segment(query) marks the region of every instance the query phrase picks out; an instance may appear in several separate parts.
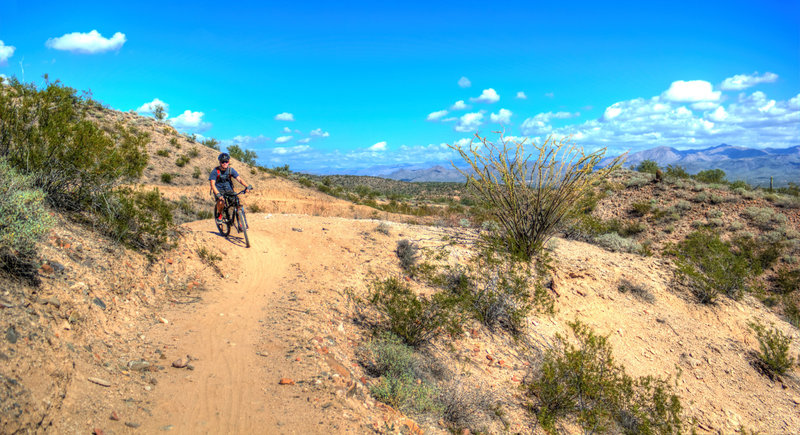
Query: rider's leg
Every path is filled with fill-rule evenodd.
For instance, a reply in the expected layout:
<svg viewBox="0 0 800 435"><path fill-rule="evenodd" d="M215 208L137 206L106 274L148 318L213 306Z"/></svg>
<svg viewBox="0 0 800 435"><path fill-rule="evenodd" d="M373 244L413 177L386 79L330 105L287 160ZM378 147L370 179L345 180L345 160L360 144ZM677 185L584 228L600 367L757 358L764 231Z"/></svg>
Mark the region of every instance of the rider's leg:
<svg viewBox="0 0 800 435"><path fill-rule="evenodd" d="M216 206L216 216L214 217L220 217L221 214L224 206L224 200L221 196L217 201Z"/></svg>

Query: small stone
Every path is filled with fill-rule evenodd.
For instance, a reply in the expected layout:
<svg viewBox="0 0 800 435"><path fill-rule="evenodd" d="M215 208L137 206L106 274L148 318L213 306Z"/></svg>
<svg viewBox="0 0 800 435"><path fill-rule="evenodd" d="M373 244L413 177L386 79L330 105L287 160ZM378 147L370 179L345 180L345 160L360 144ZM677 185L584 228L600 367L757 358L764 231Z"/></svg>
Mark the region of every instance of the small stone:
<svg viewBox="0 0 800 435"><path fill-rule="evenodd" d="M125 424L125 426L132 428L137 428L141 425L137 422L126 421L124 424Z"/></svg>
<svg viewBox="0 0 800 435"><path fill-rule="evenodd" d="M116 411L112 411L111 416L110 414L110 419L114 421L119 421L120 419L120 418Z"/></svg>
<svg viewBox="0 0 800 435"><path fill-rule="evenodd" d="M488 355L487 353L486 358L487 360L492 361L494 360L494 357L492 355Z"/></svg>
<svg viewBox="0 0 800 435"><path fill-rule="evenodd" d="M795 404L799 404L800 406L800 397L796 396L795 396L793 397L792 398L792 402Z"/></svg>
<svg viewBox="0 0 800 435"><path fill-rule="evenodd" d="M279 385L295 385L295 383L292 379L288 378L281 378L279 381Z"/></svg>
<svg viewBox="0 0 800 435"><path fill-rule="evenodd" d="M40 268L40 272L44 274L53 274L54 272L54 270L52 266L48 264L43 264Z"/></svg>
<svg viewBox="0 0 800 435"><path fill-rule="evenodd" d="M57 308L60 308L60 303L59 299L55 297L50 297L52 298L43 299L42 302L43 303L47 305L51 305Z"/></svg>
<svg viewBox="0 0 800 435"><path fill-rule="evenodd" d="M170 431L172 430L174 426L172 425L161 426L160 430L165 431Z"/></svg>
<svg viewBox="0 0 800 435"><path fill-rule="evenodd" d="M194 370L195 368L196 367L192 364L187 364L186 367L188 370Z"/></svg>
<svg viewBox="0 0 800 435"><path fill-rule="evenodd" d="M6 338L11 344L15 344L17 342L19 335L13 325L7 329L6 334Z"/></svg>
<svg viewBox="0 0 800 435"><path fill-rule="evenodd" d="M172 264L173 264L173 260L169 258L168 257L165 261L167 262L165 263Z"/></svg>
<svg viewBox="0 0 800 435"><path fill-rule="evenodd" d="M299 232L303 232L303 229L302 228L298 228L292 227L292 231Z"/></svg>
<svg viewBox="0 0 800 435"><path fill-rule="evenodd" d="M98 428L94 428L93 430L93 434L96 435L104 435L104 431L102 429Z"/></svg>
<svg viewBox="0 0 800 435"><path fill-rule="evenodd" d="M99 297L95 297L92 301L92 303L104 310L106 309L106 305Z"/></svg>
<svg viewBox="0 0 800 435"><path fill-rule="evenodd" d="M110 387L111 385L112 384L108 381L101 378L92 377L88 377L87 380L98 385L100 385L106 387Z"/></svg>
<svg viewBox="0 0 800 435"><path fill-rule="evenodd" d="M188 357L183 357L185 358L180 358L172 362L172 367L179 368L184 368L188 365L190 360Z"/></svg>
<svg viewBox="0 0 800 435"><path fill-rule="evenodd" d="M169 322L166 318L160 317L159 316L159 321L164 324L169 324Z"/></svg>

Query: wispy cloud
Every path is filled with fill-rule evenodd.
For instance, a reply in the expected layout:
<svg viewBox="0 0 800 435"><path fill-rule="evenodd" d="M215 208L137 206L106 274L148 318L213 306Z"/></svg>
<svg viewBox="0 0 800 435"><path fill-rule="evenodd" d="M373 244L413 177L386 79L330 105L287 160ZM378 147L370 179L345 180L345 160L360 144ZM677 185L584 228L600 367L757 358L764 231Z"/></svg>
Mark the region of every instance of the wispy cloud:
<svg viewBox="0 0 800 435"><path fill-rule="evenodd" d="M307 152L311 150L311 147L307 145L298 145L293 147L275 147L268 150L270 152L277 155L281 155L298 154Z"/></svg>
<svg viewBox="0 0 800 435"><path fill-rule="evenodd" d="M290 135L287 136L281 136L275 139L275 143L282 144L280 143L285 143L289 141L294 137Z"/></svg>
<svg viewBox="0 0 800 435"><path fill-rule="evenodd" d="M274 117L275 120L282 121L295 121L293 113L283 112L278 114Z"/></svg>
<svg viewBox="0 0 800 435"><path fill-rule="evenodd" d="M288 127L284 127L282 131L285 133L292 133L292 129Z"/></svg>
<svg viewBox="0 0 800 435"><path fill-rule="evenodd" d="M483 116L484 116L482 112L474 112L465 114L459 118L457 123L454 127L455 130L459 132L472 132L478 129L482 123Z"/></svg>
<svg viewBox="0 0 800 435"><path fill-rule="evenodd" d="M493 103L498 102L500 98L496 91L492 88L483 90L480 96L476 98L470 98L470 101L481 103Z"/></svg>
<svg viewBox="0 0 800 435"><path fill-rule="evenodd" d="M237 135L231 139L221 140L222 145L231 145L236 144L241 145L247 148L257 147L265 144L271 141L271 138L263 135L253 136L241 135Z"/></svg>
<svg viewBox="0 0 800 435"><path fill-rule="evenodd" d="M747 75L746 74L738 75L725 79L720 86L720 89L725 90L742 90L756 85L762 83L772 83L778 80L778 75L770 72L767 72L760 76L759 77L758 72L754 72L753 74Z"/></svg>
<svg viewBox="0 0 800 435"><path fill-rule="evenodd" d="M553 119L567 119L580 116L579 112L574 113L561 111L559 112L552 112L540 113L530 118L525 119L519 127L523 135L532 135L541 134L552 128L549 123Z"/></svg>
<svg viewBox="0 0 800 435"><path fill-rule="evenodd" d="M515 98L524 100L528 98L527 97L526 94L522 91L518 91Z"/></svg>
<svg viewBox="0 0 800 435"><path fill-rule="evenodd" d="M302 144L306 144L310 142L311 140L310 136L309 138L305 138L301 139L298 140L297 143Z"/></svg>
<svg viewBox="0 0 800 435"><path fill-rule="evenodd" d="M328 137L330 136L329 132L325 131L324 131L320 128L316 128L318 129L315 129L310 132L310 136L315 137Z"/></svg>
<svg viewBox="0 0 800 435"><path fill-rule="evenodd" d="M176 129L184 131L195 132L202 132L211 128L212 124L203 121L204 112L194 112L186 109L182 114L168 120Z"/></svg>
<svg viewBox="0 0 800 435"><path fill-rule="evenodd" d="M543 94L545 95L544 96L548 98L554 98L555 95L554 92L547 92Z"/></svg>
<svg viewBox="0 0 800 435"><path fill-rule="evenodd" d="M143 104L143 105L136 109L136 112L146 114L153 114L157 106L162 106L166 114L168 114L169 106L168 104L164 102L157 98L154 98L151 102Z"/></svg>
<svg viewBox="0 0 800 435"><path fill-rule="evenodd" d="M471 86L471 81L466 77L463 76L459 79L458 84L461 88L467 88Z"/></svg>
<svg viewBox="0 0 800 435"><path fill-rule="evenodd" d="M60 37L52 38L48 39L45 44L49 48L76 53L89 54L95 54L115 50L119 50L127 40L125 34L117 32L110 38L104 38L96 29L86 33L75 32L66 34Z"/></svg>
<svg viewBox="0 0 800 435"><path fill-rule="evenodd" d="M14 52L16 48L13 46L3 44L5 43L0 39L0 65L5 65L10 57L12 57Z"/></svg>
<svg viewBox="0 0 800 435"><path fill-rule="evenodd" d="M429 121L437 121L446 115L447 115L448 111L446 110L440 110L431 113L427 116L426 120Z"/></svg>

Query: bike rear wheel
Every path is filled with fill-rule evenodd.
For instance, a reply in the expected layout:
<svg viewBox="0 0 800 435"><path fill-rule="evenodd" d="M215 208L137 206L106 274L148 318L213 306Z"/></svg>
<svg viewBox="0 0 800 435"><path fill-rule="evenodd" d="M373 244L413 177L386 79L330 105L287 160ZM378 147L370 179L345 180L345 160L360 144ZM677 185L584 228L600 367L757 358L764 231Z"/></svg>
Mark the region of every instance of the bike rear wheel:
<svg viewBox="0 0 800 435"><path fill-rule="evenodd" d="M247 224L244 210L240 208L238 211L238 223L245 240L246 247L250 248L250 243L249 238L247 232Z"/></svg>
<svg viewBox="0 0 800 435"><path fill-rule="evenodd" d="M215 220L216 226L218 230L220 235L226 237L229 235L231 227L229 215L227 208L223 209L222 216L222 222L216 220L217 214L216 207L214 207L212 212Z"/></svg>

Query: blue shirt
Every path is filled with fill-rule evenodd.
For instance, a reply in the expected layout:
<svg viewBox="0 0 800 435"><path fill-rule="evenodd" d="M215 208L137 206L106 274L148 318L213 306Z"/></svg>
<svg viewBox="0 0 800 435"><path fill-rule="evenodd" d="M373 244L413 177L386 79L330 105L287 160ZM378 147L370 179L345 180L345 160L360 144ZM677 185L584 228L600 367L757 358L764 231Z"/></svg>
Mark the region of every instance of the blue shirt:
<svg viewBox="0 0 800 435"><path fill-rule="evenodd" d="M224 171L219 167L214 168L211 172L209 176L208 181L215 180L215 185L218 189L233 190L233 179L240 177L236 170L229 166L228 170Z"/></svg>

